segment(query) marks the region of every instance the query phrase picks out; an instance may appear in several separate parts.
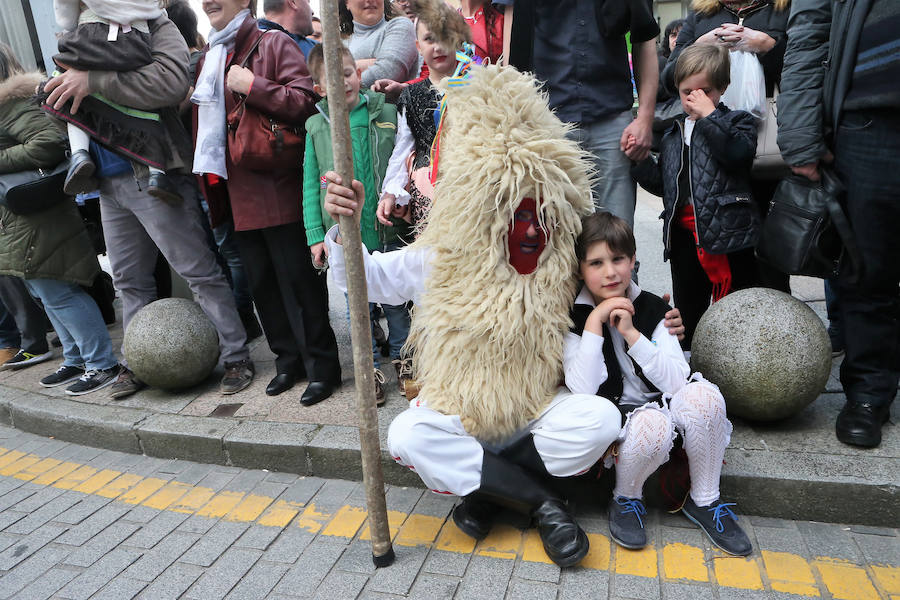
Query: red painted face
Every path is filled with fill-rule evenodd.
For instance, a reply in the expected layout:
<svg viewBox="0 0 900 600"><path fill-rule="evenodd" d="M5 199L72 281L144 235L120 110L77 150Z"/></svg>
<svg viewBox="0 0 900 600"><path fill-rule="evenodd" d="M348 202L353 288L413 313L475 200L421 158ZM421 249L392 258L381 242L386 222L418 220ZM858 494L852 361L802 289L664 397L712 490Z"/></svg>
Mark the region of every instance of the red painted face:
<svg viewBox="0 0 900 600"><path fill-rule="evenodd" d="M539 224L538 215L538 202L532 198L524 198L519 205L515 212L508 232L509 258L510 264L522 275L530 274L536 269L538 260L546 245L546 234Z"/></svg>

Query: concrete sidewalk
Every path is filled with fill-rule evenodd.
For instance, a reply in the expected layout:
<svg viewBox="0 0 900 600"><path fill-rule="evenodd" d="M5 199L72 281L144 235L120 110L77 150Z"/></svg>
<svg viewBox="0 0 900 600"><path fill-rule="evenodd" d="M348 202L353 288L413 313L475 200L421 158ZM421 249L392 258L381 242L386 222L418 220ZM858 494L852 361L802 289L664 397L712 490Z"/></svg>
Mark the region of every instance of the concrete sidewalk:
<svg viewBox="0 0 900 600"><path fill-rule="evenodd" d="M149 389L123 401L112 401L103 391L74 399L65 396L63 388L45 389L36 382L58 368L55 360L20 371L0 373L0 423L39 434L98 447L160 457L346 479L361 479L349 333L343 295L332 291L331 318L341 349L345 385L330 399L309 409L298 404L305 382L276 398L266 396L263 389L275 373L274 358L261 338L252 343L252 355L258 373L251 387L237 396L221 396L218 392L219 369L200 386L175 393ZM723 476L723 495L738 502L742 513L772 517L869 524L887 527L900 527L900 435L894 426L885 426L883 444L875 450L862 450L840 444L833 435L834 420L844 401L837 375L839 360L835 363L825 391L812 405L792 419L764 426L736 421ZM668 265L663 264L658 215L661 209L660 200L641 194L636 217L641 283L647 289L659 294L671 290ZM408 405L399 394L390 362L381 365L388 378L387 403L379 412L382 448L389 422ZM821 280L794 278L794 295L805 301L824 318L824 299ZM383 454L386 480L391 484L421 486L418 478ZM116 348L122 340L121 324L110 329ZM891 420L898 418L897 402Z"/></svg>

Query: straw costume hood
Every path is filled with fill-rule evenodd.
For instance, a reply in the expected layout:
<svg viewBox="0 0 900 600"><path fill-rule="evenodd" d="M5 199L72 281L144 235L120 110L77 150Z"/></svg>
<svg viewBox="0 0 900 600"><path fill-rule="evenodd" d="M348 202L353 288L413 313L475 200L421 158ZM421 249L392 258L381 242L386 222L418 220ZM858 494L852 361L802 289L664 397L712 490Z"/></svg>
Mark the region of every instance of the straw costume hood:
<svg viewBox="0 0 900 600"><path fill-rule="evenodd" d="M459 415L466 430L477 438L495 442L513 434L539 415L553 397L562 377L564 335L571 325L569 313L576 291L577 261L573 247L581 228L580 217L593 211L591 196L591 164L585 152L565 135L570 130L548 108L547 100L535 78L504 66L474 67L465 85L449 85L444 81L447 105L442 128L435 199L424 231L415 244L430 248L431 267L408 340L416 348L415 361L423 396L430 408L449 415ZM522 276L510 265L507 238L514 213L524 197L539 201L539 221L546 235L546 245L533 272Z"/></svg>

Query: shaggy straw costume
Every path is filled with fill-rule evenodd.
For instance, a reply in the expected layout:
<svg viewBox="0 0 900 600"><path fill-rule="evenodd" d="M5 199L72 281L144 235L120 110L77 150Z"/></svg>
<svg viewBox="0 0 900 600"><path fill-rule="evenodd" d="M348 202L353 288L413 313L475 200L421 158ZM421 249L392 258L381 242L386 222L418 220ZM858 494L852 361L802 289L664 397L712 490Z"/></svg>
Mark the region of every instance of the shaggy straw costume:
<svg viewBox="0 0 900 600"><path fill-rule="evenodd" d="M563 339L570 326L569 312L577 289L574 241L580 231L580 216L592 211L590 161L576 143L565 139L569 128L551 113L536 81L508 68L484 67L464 86L446 88L447 108L434 203L424 231L414 246L429 247L434 267L426 281L420 309L414 317L409 339L416 351L415 366L421 385L421 395L429 407L445 414L459 415L466 430L477 438L495 442L506 438L537 417L551 400L562 377ZM533 274L519 275L509 263L509 249L504 241L518 203L525 197L541 199L540 219L547 232L547 245Z"/></svg>

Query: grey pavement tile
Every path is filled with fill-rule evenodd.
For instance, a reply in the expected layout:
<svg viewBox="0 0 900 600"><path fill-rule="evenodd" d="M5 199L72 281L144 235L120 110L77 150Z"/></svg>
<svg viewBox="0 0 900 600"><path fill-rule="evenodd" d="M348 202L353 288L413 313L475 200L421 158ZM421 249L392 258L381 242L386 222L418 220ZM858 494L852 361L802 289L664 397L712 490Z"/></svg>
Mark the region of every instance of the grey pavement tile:
<svg viewBox="0 0 900 600"><path fill-rule="evenodd" d="M806 548L803 537L797 529L789 528L774 528L762 526L755 526L754 528L758 549L776 552L788 552L806 557Z"/></svg>
<svg viewBox="0 0 900 600"><path fill-rule="evenodd" d="M89 567L99 561L102 557L115 548L140 527L132 523L118 522L112 524L99 533L66 558L66 564L83 567Z"/></svg>
<svg viewBox="0 0 900 600"><path fill-rule="evenodd" d="M422 573L417 578L408 596L410 600L451 600L453 599L460 582L459 578L427 573Z"/></svg>
<svg viewBox="0 0 900 600"><path fill-rule="evenodd" d="M241 469L239 473L229 482L227 489L231 491L254 493L255 490L268 474L267 471L246 469Z"/></svg>
<svg viewBox="0 0 900 600"><path fill-rule="evenodd" d="M390 486L386 493L387 510L394 510L406 513L411 513L421 497L422 497L425 490L418 488Z"/></svg>
<svg viewBox="0 0 900 600"><path fill-rule="evenodd" d="M781 592L774 591L771 593L771 597L774 600L817 600L821 597L813 597L793 594Z"/></svg>
<svg viewBox="0 0 900 600"><path fill-rule="evenodd" d="M316 494L309 501L319 507L330 509L336 509L344 505L348 497L356 488L361 487L358 483L344 480L326 480Z"/></svg>
<svg viewBox="0 0 900 600"><path fill-rule="evenodd" d="M108 526L117 520L129 511L129 506L118 503L112 503L101 508L77 525L72 528L59 538L56 542L76 546L80 546L96 535Z"/></svg>
<svg viewBox="0 0 900 600"><path fill-rule="evenodd" d="M97 592L131 564L140 557L140 553L122 548L115 548L70 582L57 594L61 597L76 600L85 600Z"/></svg>
<svg viewBox="0 0 900 600"><path fill-rule="evenodd" d="M346 547L345 542L319 537L308 545L294 565L282 579L274 591L278 593L309 596L313 595L321 582L336 562Z"/></svg>
<svg viewBox="0 0 900 600"><path fill-rule="evenodd" d="M718 587L717 589L719 597L719 600L770 600L771 596L768 592L760 590L751 590L723 587Z"/></svg>
<svg viewBox="0 0 900 600"><path fill-rule="evenodd" d="M501 559L483 556L473 556L466 572L461 582L457 593L459 597L469 600L486 600L503 599L506 595L507 588L514 564L512 560Z"/></svg>
<svg viewBox="0 0 900 600"><path fill-rule="evenodd" d="M376 569L372 556L372 546L370 541L362 540L356 540L349 545L343 553L334 568L339 570L370 575L375 573Z"/></svg>
<svg viewBox="0 0 900 600"><path fill-rule="evenodd" d="M873 535L877 535L889 537L897 537L898 533L898 530L889 528L868 526L864 525L856 525L852 524L849 525L851 532L860 534Z"/></svg>
<svg viewBox="0 0 900 600"><path fill-rule="evenodd" d="M91 600L130 600L139 594L147 585L146 581L119 576L114 579L101 590L91 597Z"/></svg>
<svg viewBox="0 0 900 600"><path fill-rule="evenodd" d="M861 550L865 558L867 563L895 566L900 566L900 538L875 535L854 534L853 537Z"/></svg>
<svg viewBox="0 0 900 600"><path fill-rule="evenodd" d="M191 485L196 485L214 470L216 466L206 464L186 462L187 467L174 475L173 480Z"/></svg>
<svg viewBox="0 0 900 600"><path fill-rule="evenodd" d="M265 479L266 482L271 482L289 485L293 485L298 480L300 476L292 473L274 472L269 472Z"/></svg>
<svg viewBox="0 0 900 600"><path fill-rule="evenodd" d="M0 513L0 532L13 524L27 517L27 513L10 510L6 510Z"/></svg>
<svg viewBox="0 0 900 600"><path fill-rule="evenodd" d="M752 515L747 517L752 525L756 527L785 528L795 528L792 522L788 520L769 517L757 516Z"/></svg>
<svg viewBox="0 0 900 600"><path fill-rule="evenodd" d="M544 582L556 584L559 582L561 569L555 564L519 560L513 572L514 577L527 580Z"/></svg>
<svg viewBox="0 0 900 600"><path fill-rule="evenodd" d="M367 503L365 486L358 482L356 485L343 502L347 505L357 507L366 507ZM385 485L384 491L386 498L392 486Z"/></svg>
<svg viewBox="0 0 900 600"><path fill-rule="evenodd" d="M676 583L662 582L663 600L714 600L715 597L711 586L705 585L691 585Z"/></svg>
<svg viewBox="0 0 900 600"><path fill-rule="evenodd" d="M255 524L251 524L249 528L234 544L237 547L243 547L261 550L267 550L272 543L282 532L281 528L273 526L266 526Z"/></svg>
<svg viewBox="0 0 900 600"><path fill-rule="evenodd" d="M262 556L262 552L246 549L231 548L222 555L184 595L188 598L194 598L198 600L207 600L213 598L224 598L232 588L237 585L243 575L249 571L258 559Z"/></svg>
<svg viewBox="0 0 900 600"><path fill-rule="evenodd" d="M125 576L149 582L155 579L181 557L201 536L184 532L172 532L161 541L152 549L144 553L142 557L130 566L124 574Z"/></svg>
<svg viewBox="0 0 900 600"><path fill-rule="evenodd" d="M207 533L187 552L181 557L180 562L188 563L206 567L211 565L249 528L248 524L229 522L219 522Z"/></svg>
<svg viewBox="0 0 900 600"><path fill-rule="evenodd" d="M470 560L472 554L465 554L440 550L433 550L426 561L423 567L424 571L431 573L461 577L464 575Z"/></svg>
<svg viewBox="0 0 900 600"><path fill-rule="evenodd" d="M531 581L514 578L510 583L508 594L508 598L518 600L556 600L558 592L558 586L552 583Z"/></svg>
<svg viewBox="0 0 900 600"><path fill-rule="evenodd" d="M169 511L157 511L157 515L151 520L144 525L126 541L126 545L141 548L152 548L188 518L188 514Z"/></svg>
<svg viewBox="0 0 900 600"><path fill-rule="evenodd" d="M657 599L661 596L659 579L620 574L615 574L613 581L613 593L620 598L632 598L638 600L652 600Z"/></svg>
<svg viewBox="0 0 900 600"><path fill-rule="evenodd" d="M140 598L144 600L174 600L180 598L184 593L203 573L203 569L199 567L182 563L176 563L171 566L161 575L154 580L142 593Z"/></svg>
<svg viewBox="0 0 900 600"><path fill-rule="evenodd" d="M244 575L240 581L227 596L227 600L262 600L272 590L281 578L289 569L288 565L260 560L255 564L251 570Z"/></svg>
<svg viewBox="0 0 900 600"><path fill-rule="evenodd" d="M50 522L56 517L78 503L79 499L68 495L62 495L51 500L39 508L33 511L25 510L18 506L17 510L29 513L27 517L18 521L4 530L10 533L26 534L30 533L46 523Z"/></svg>
<svg viewBox="0 0 900 600"><path fill-rule="evenodd" d="M423 493L413 509L413 513L442 518L448 517L458 500L456 496L448 496L429 492Z"/></svg>
<svg viewBox="0 0 900 600"><path fill-rule="evenodd" d="M22 536L5 533L0 533L0 552L6 549L14 543L22 538Z"/></svg>
<svg viewBox="0 0 900 600"><path fill-rule="evenodd" d="M69 444L52 454L51 457L65 462L66 461L84 464L96 458L105 452L104 450L75 444Z"/></svg>
<svg viewBox="0 0 900 600"><path fill-rule="evenodd" d="M654 534L654 538L661 548L664 544L678 543L701 547L704 545L705 535L695 526L690 529L685 529L677 527L663 526L658 526Z"/></svg>
<svg viewBox="0 0 900 600"><path fill-rule="evenodd" d="M1 497L12 490L19 488L27 483L22 480L12 477L0 477L0 497Z"/></svg>
<svg viewBox="0 0 900 600"><path fill-rule="evenodd" d="M57 522L73 525L77 525L111 502L111 499L100 496L82 494L79 492L68 492L69 494L78 495L80 501L69 509L52 519Z"/></svg>
<svg viewBox="0 0 900 600"><path fill-rule="evenodd" d="M159 473L175 475L183 472L193 464L197 464L186 461L182 461L177 459L172 459L155 469Z"/></svg>
<svg viewBox="0 0 900 600"><path fill-rule="evenodd" d="M65 527L48 524L46 524L16 542L1 553L0 554L0 571L8 571L24 560L61 535L66 529Z"/></svg>
<svg viewBox="0 0 900 600"><path fill-rule="evenodd" d="M822 557L829 557L857 562L860 558L849 532L842 529L842 526L815 522L798 522L797 526L803 536L810 554L809 558Z"/></svg>
<svg viewBox="0 0 900 600"><path fill-rule="evenodd" d="M279 496L279 500L302 503L308 503L322 487L326 480L318 477L299 477L294 483L290 484L288 488Z"/></svg>
<svg viewBox="0 0 900 600"><path fill-rule="evenodd" d="M292 564L297 561L305 549L314 539L316 535L307 531L296 528L290 528L284 530L269 547L266 551L264 556L265 560L270 561Z"/></svg>
<svg viewBox="0 0 900 600"><path fill-rule="evenodd" d="M59 590L77 576L79 572L73 570L62 568L52 568L35 581L31 582L27 587L14 597L14 600L44 600L51 597Z"/></svg>
<svg viewBox="0 0 900 600"><path fill-rule="evenodd" d="M144 524L148 523L159 515L161 511L157 509L139 505L133 507L123 518L124 521L139 523Z"/></svg>
<svg viewBox="0 0 900 600"><path fill-rule="evenodd" d="M206 474L195 484L199 487L209 488L215 491L219 491L225 489L230 489L229 484L235 477L237 473L223 473L220 466L213 466L213 470Z"/></svg>
<svg viewBox="0 0 900 600"><path fill-rule="evenodd" d="M191 515L188 519L183 522L177 529L181 531L200 534L205 534L215 525L220 521L218 519L196 515Z"/></svg>
<svg viewBox="0 0 900 600"><path fill-rule="evenodd" d="M388 567L376 570L369 588L374 591L403 595L408 593L428 554L428 547L394 547L396 557L394 563Z"/></svg>
<svg viewBox="0 0 900 600"><path fill-rule="evenodd" d="M8 492L0 497L0 512L9 508L13 508L27 512L31 509L26 505L22 510L19 506L24 503L31 497L48 488L41 488L33 484L26 484ZM42 504L46 501L41 501L40 504ZM56 493L54 497L60 494Z"/></svg>
<svg viewBox="0 0 900 600"><path fill-rule="evenodd" d="M325 578L313 597L313 600L346 600L356 598L364 587L368 580L368 576L364 574L347 572L332 570Z"/></svg>
<svg viewBox="0 0 900 600"><path fill-rule="evenodd" d="M56 565L68 554L68 550L59 547L47 546L37 552L0 578L0 598L6 599L20 591L32 582Z"/></svg>

